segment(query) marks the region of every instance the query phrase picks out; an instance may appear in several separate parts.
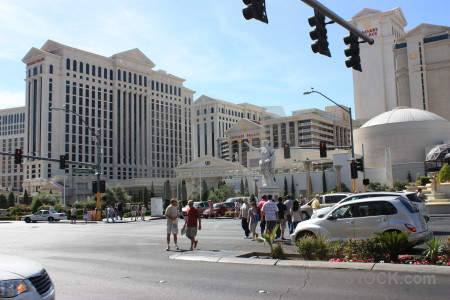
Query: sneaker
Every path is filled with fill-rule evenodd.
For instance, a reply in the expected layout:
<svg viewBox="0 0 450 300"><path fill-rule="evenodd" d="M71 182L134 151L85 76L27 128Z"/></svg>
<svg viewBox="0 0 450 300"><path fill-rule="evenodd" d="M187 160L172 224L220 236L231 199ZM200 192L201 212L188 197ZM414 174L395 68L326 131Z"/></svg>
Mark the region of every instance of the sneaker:
<svg viewBox="0 0 450 300"><path fill-rule="evenodd" d="M166 249L166 251L169 251L170 250L170 246L167 246Z"/></svg>
<svg viewBox="0 0 450 300"><path fill-rule="evenodd" d="M179 250L179 248L176 244L175 246L175 249L178 250Z"/></svg>

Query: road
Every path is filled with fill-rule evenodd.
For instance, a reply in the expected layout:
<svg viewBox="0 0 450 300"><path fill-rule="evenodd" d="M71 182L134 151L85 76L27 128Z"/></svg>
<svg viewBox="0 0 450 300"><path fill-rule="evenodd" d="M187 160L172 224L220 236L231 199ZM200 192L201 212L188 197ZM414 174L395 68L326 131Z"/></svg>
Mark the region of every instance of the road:
<svg viewBox="0 0 450 300"><path fill-rule="evenodd" d="M435 275L431 278L412 273L405 273L343 270L219 263L172 260L167 257L175 251L165 251L165 220L114 224L99 223L95 224L41 223L27 224L23 222L0 223L1 243L0 253L22 256L42 263L49 273L56 287L57 299L242 299L427 299L440 299L447 297L450 275ZM268 246L244 238L239 220L221 219L217 220L202 220L203 229L199 233L198 250L215 252L219 250L242 251L268 251ZM432 218L429 228L448 234L445 228L449 228L450 218ZM187 250L190 244L186 237L181 237L178 245ZM287 251L294 251L294 246L288 246Z"/></svg>

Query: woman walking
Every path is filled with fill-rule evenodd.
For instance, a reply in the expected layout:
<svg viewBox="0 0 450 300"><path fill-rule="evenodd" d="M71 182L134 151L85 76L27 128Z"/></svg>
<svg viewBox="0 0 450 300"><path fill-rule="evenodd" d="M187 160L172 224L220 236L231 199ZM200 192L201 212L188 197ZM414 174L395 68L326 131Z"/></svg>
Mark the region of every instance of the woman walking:
<svg viewBox="0 0 450 300"><path fill-rule="evenodd" d="M292 225L294 232L296 227L302 220L301 211L301 209L299 203L297 200L294 200L291 209L292 223L294 224Z"/></svg>
<svg viewBox="0 0 450 300"><path fill-rule="evenodd" d="M248 212L247 222L251 223L250 224L250 229L253 234L253 240L257 238L258 238L258 233L256 233L256 231L257 225L260 220L260 217L259 212L257 207L256 202L252 202L251 205L251 207Z"/></svg>

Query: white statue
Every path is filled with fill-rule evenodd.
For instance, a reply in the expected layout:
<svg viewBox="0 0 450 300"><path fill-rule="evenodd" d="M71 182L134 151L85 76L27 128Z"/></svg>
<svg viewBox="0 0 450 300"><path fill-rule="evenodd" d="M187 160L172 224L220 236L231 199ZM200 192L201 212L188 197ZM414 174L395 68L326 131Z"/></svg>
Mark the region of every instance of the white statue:
<svg viewBox="0 0 450 300"><path fill-rule="evenodd" d="M251 150L255 150L260 151L261 155L261 159L259 160L259 164L261 172L263 176L262 181L262 186L266 187L267 186L271 186L275 185L274 172L274 167L276 158L275 154L275 150L270 147L268 140L263 140L260 148L255 147L246 142L245 143L249 148Z"/></svg>
<svg viewBox="0 0 450 300"><path fill-rule="evenodd" d="M233 154L234 160L235 162L239 162L239 153L238 152L234 152Z"/></svg>

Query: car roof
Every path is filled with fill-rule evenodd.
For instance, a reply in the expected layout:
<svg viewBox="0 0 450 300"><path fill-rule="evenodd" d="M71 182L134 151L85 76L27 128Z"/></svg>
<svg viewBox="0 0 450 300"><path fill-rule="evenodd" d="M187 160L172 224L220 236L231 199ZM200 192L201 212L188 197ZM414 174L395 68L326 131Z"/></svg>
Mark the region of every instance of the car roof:
<svg viewBox="0 0 450 300"><path fill-rule="evenodd" d="M370 202L391 200L395 200L401 198L405 198L401 196L403 195L395 195L390 196L389 195L385 196L373 197L367 198L357 199L345 202L338 203L338 205L343 205L359 203L364 202Z"/></svg>

